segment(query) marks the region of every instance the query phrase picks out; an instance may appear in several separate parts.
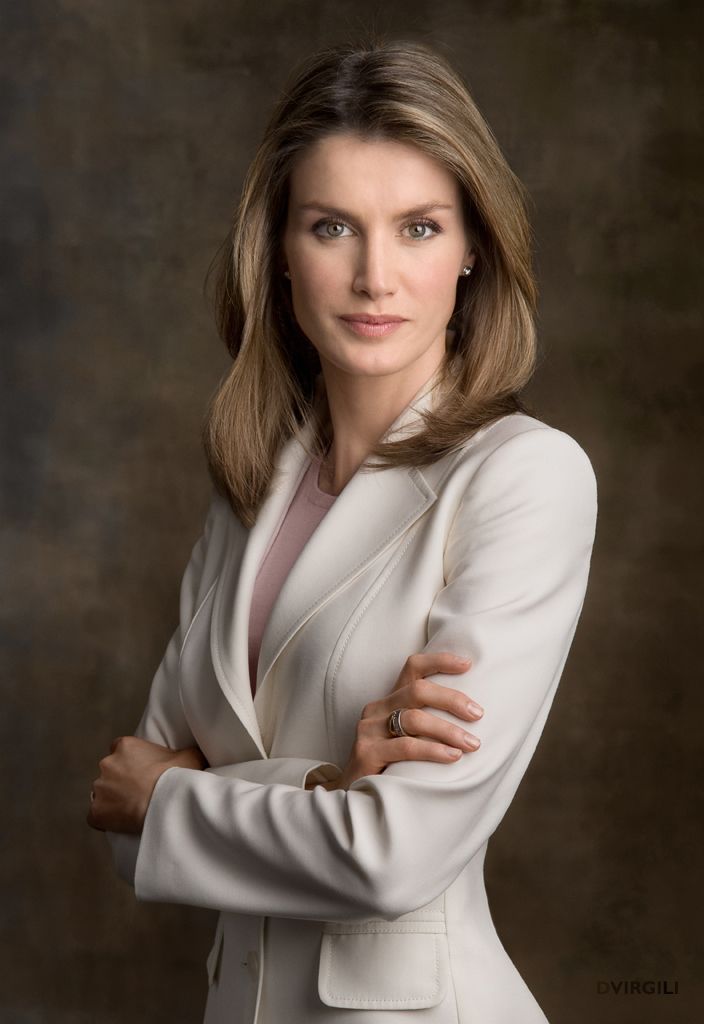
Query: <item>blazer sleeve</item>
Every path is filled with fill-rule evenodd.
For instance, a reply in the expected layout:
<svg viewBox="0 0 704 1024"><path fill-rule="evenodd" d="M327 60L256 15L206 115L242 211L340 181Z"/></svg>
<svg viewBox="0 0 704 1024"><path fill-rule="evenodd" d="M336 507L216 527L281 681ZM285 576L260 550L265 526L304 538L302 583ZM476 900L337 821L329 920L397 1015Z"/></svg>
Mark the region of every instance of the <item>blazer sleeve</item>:
<svg viewBox="0 0 704 1024"><path fill-rule="evenodd" d="M181 582L179 602L179 623L170 640L152 681L146 707L133 735L177 750L197 744L184 715L179 695L180 656L189 627L217 578L214 568L207 567L209 547L221 498L213 496L203 531L193 548ZM307 781L320 782L333 779L340 774L340 769L333 764L314 759L282 757L256 760L204 769L209 773L265 784L276 782L305 788ZM134 885L135 868L140 846L141 836L106 831L116 873L130 885Z"/></svg>
<svg viewBox="0 0 704 1024"><path fill-rule="evenodd" d="M393 919L425 905L445 890L496 829L511 801L539 740L573 637L585 595L595 531L597 504L596 481L588 456L568 434L545 425L510 437L491 452L473 475L450 526L445 547L444 584L429 610L427 650L448 650L469 655L474 663L465 674L430 676L473 697L485 708L483 717L471 726L483 744L453 764L406 762L390 764L382 774L357 779L347 791L316 788L308 792L283 783L265 784L174 767L161 774L146 815L136 866L135 887L137 899L190 904L227 911L318 920Z"/></svg>

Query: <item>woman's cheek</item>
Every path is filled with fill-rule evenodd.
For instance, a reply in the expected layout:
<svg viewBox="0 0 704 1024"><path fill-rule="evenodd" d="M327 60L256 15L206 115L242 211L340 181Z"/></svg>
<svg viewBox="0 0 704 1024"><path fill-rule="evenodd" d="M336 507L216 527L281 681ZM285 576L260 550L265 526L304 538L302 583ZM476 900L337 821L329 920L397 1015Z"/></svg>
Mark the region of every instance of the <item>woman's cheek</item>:
<svg viewBox="0 0 704 1024"><path fill-rule="evenodd" d="M445 324L452 314L456 299L457 291L456 278L453 278L453 268L444 268L440 273L434 267L424 279L421 302L429 317L441 319Z"/></svg>

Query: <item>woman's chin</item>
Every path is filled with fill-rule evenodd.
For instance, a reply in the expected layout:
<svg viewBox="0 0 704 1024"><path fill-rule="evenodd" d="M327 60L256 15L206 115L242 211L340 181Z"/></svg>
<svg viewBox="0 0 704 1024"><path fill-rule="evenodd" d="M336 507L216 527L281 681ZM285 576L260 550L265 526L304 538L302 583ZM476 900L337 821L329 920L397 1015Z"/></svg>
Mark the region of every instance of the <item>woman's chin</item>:
<svg viewBox="0 0 704 1024"><path fill-rule="evenodd" d="M356 377L368 379L392 377L398 375L399 379L407 368L406 364L401 363L397 360L378 358L370 359L342 360L331 365L331 373L341 373L351 377Z"/></svg>

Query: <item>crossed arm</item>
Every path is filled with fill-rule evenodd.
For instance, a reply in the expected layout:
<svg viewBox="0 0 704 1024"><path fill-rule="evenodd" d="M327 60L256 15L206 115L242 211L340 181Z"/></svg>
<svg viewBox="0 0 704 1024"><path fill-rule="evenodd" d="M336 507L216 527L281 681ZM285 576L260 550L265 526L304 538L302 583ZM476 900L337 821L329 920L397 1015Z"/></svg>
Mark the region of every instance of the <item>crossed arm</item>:
<svg viewBox="0 0 704 1024"><path fill-rule="evenodd" d="M185 903L237 912L314 919L394 918L430 901L447 887L496 828L511 801L539 739L569 650L584 599L596 521L596 484L589 460L574 440L557 430L538 428L510 438L493 451L475 473L452 524L445 551L445 584L429 610L427 651L469 650L473 670L453 678L458 690L477 699L486 712L475 730L482 740L482 750L451 765L409 761L390 765L383 774L361 777L347 789L304 788L314 770L334 779L337 766L296 758L271 759L203 770L176 762L159 772L148 801L141 836L109 833L119 873L134 883L138 899ZM182 620L154 680L137 736L182 751L194 743L178 700L177 674L180 637L197 605L202 554L195 549L182 588Z"/></svg>

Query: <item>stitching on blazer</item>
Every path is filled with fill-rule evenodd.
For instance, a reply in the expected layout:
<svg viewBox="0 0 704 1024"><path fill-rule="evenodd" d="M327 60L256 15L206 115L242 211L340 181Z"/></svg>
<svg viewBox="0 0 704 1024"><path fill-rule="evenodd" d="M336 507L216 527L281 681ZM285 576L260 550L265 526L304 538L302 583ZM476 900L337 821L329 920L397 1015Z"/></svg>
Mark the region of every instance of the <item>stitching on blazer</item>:
<svg viewBox="0 0 704 1024"><path fill-rule="evenodd" d="M290 628L287 635L289 637L296 631L312 609L322 604L330 595L350 581L360 569L376 557L386 546L390 540L403 531L404 527L417 515L419 506L416 506L401 523L392 530L377 547L370 552L366 552L363 558L350 570L346 576L334 582L322 596L318 595L315 599L304 611ZM428 497L414 477L412 482L423 495L424 499ZM429 490L433 493L431 488L427 485Z"/></svg>
<svg viewBox="0 0 704 1024"><path fill-rule="evenodd" d="M211 593L216 585L220 574L218 574L195 612L188 627L180 647L179 654L179 666L180 666L184 649L192 628L202 609L209 598Z"/></svg>
<svg viewBox="0 0 704 1024"><path fill-rule="evenodd" d="M394 921L381 921L373 920L356 924L352 922L325 922L323 930L324 934L339 935L358 935L384 933L397 934L446 934L446 926L444 917L437 915L433 917Z"/></svg>
<svg viewBox="0 0 704 1024"><path fill-rule="evenodd" d="M448 956L448 983L453 999L457 1021L460 1021L461 1015L458 993L458 985L455 979L455 970L452 956ZM448 889L446 888L442 895L442 912L447 926L447 901ZM448 945L449 943L449 935L448 937Z"/></svg>
<svg viewBox="0 0 704 1024"><path fill-rule="evenodd" d="M357 626L368 609L381 591L403 557L415 535L416 530L412 530L402 547L371 589L367 594L351 624L338 656L334 672L336 675L340 662L349 643L352 635Z"/></svg>

